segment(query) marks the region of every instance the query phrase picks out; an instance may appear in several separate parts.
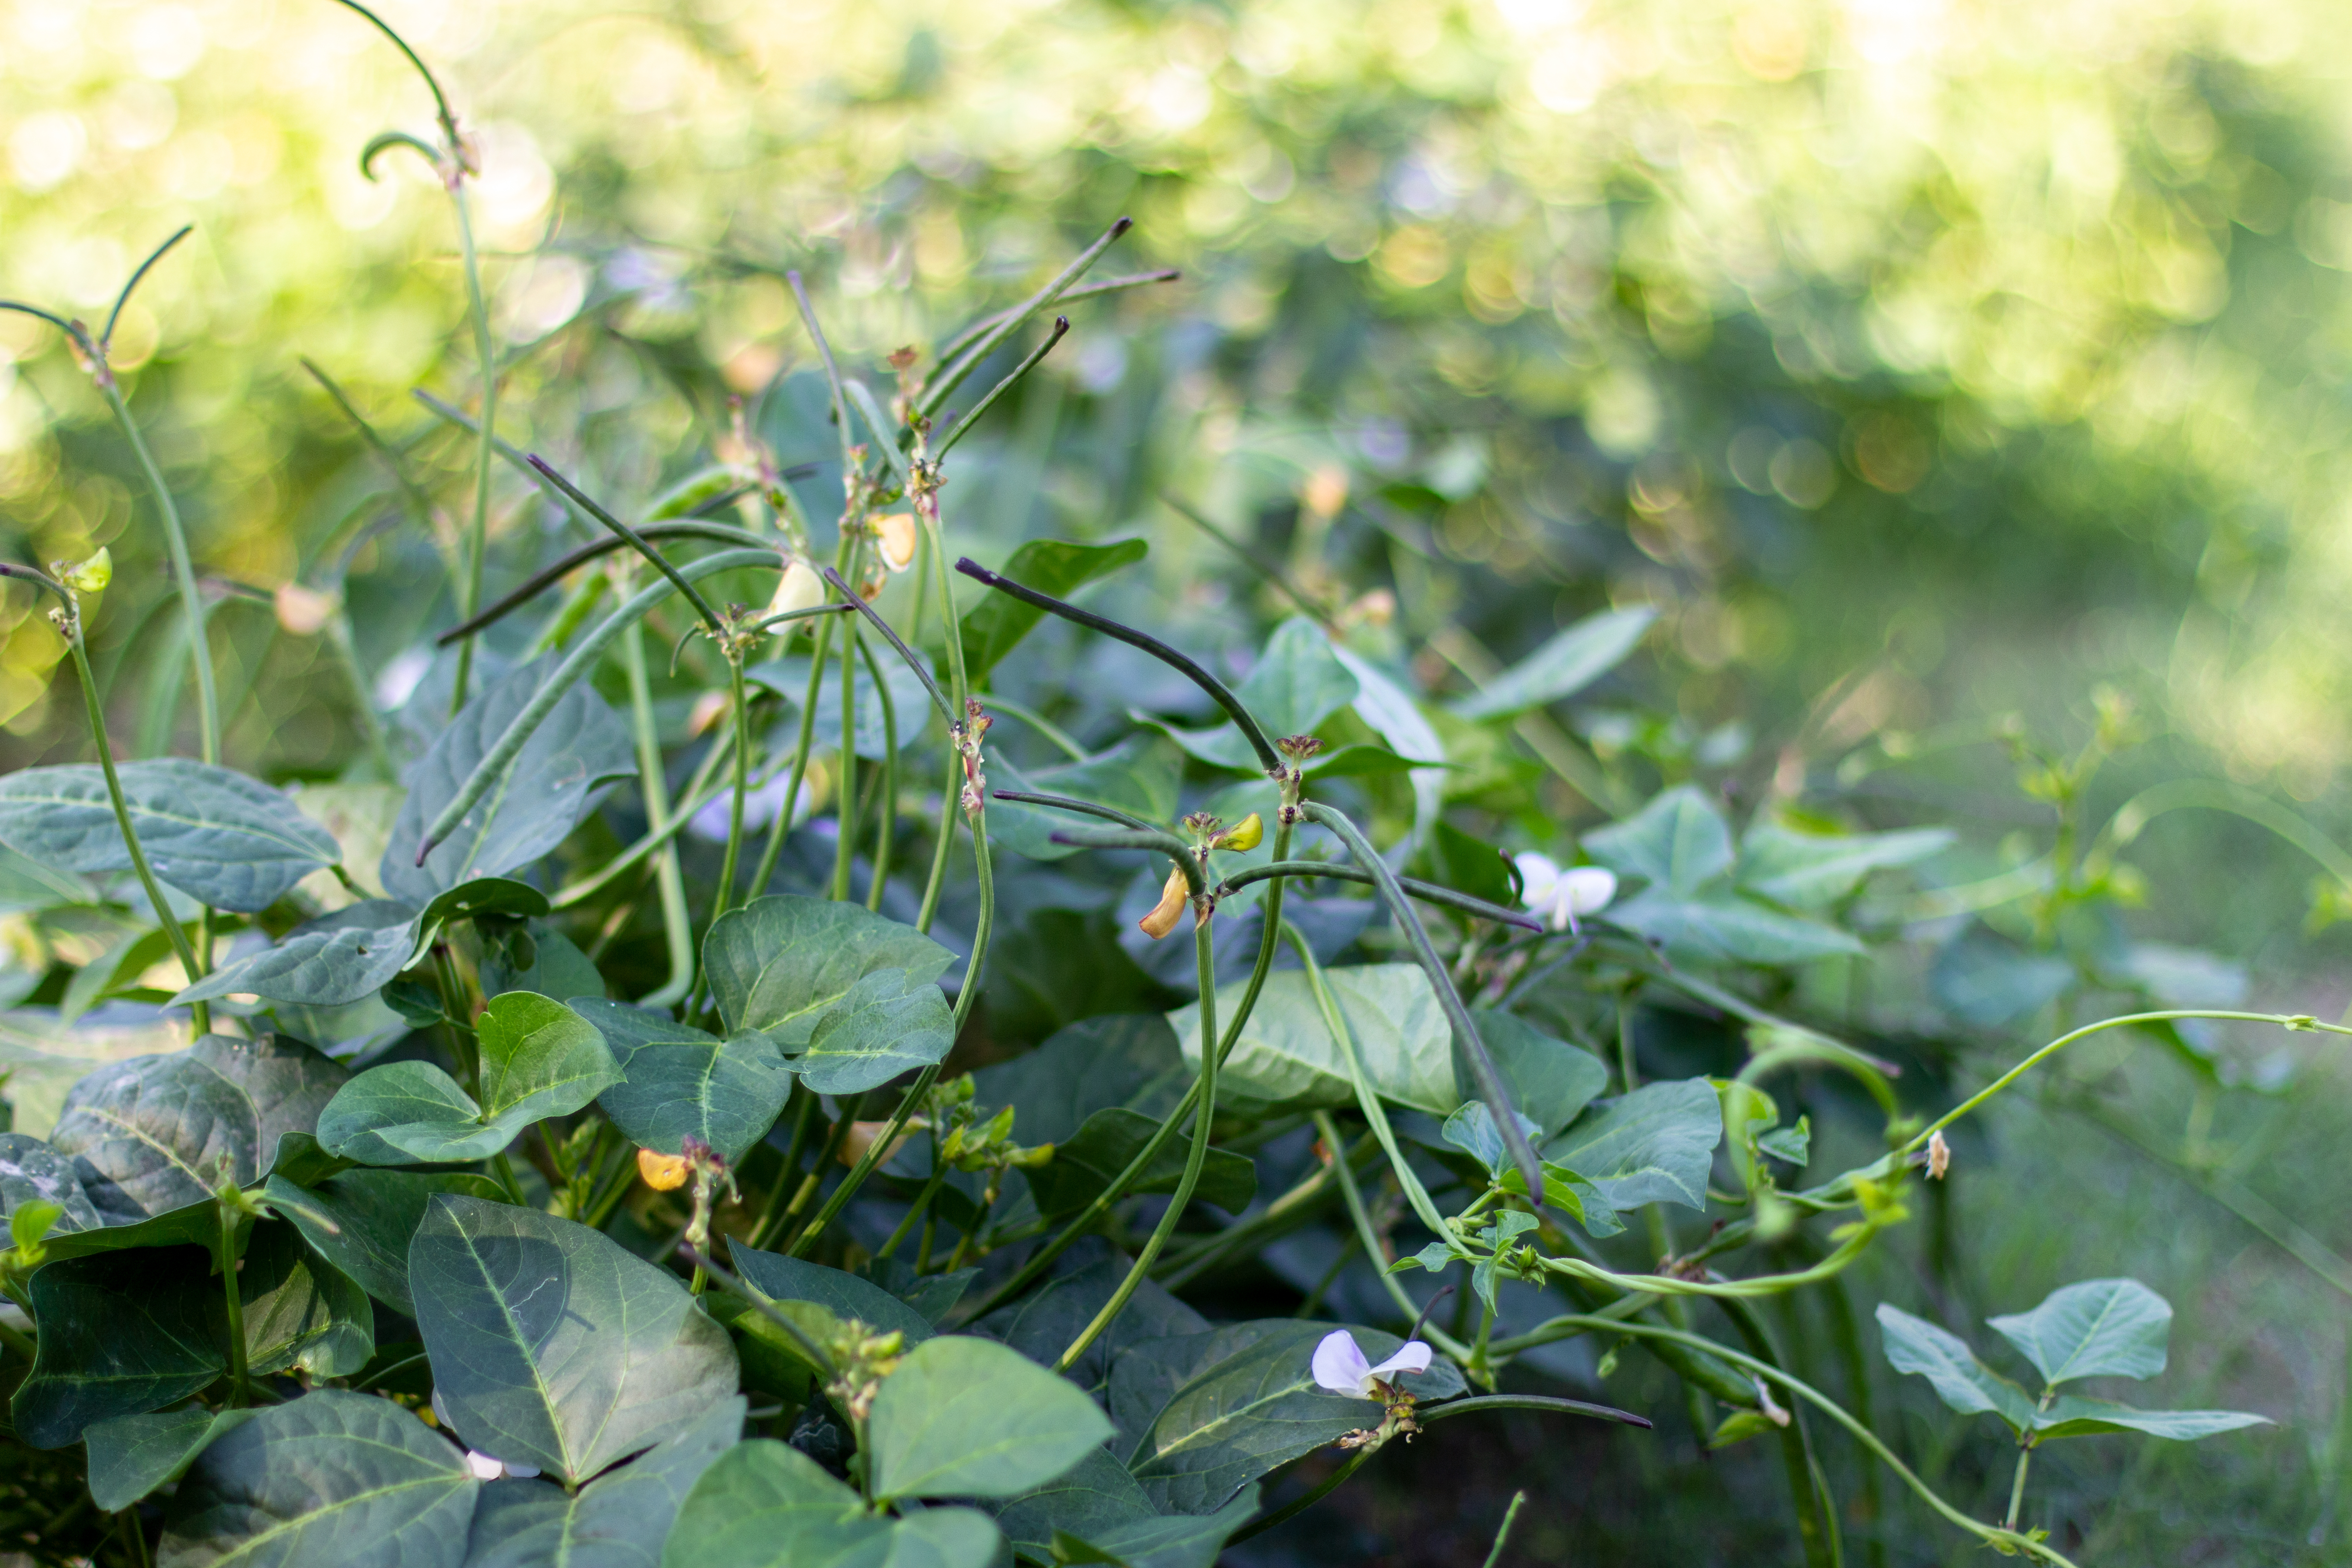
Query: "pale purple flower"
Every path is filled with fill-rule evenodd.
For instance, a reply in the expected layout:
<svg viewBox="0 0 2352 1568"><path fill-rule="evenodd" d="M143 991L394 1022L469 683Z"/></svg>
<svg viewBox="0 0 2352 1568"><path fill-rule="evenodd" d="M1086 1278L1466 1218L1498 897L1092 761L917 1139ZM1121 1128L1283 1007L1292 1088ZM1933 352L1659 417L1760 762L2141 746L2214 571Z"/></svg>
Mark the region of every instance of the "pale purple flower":
<svg viewBox="0 0 2352 1568"><path fill-rule="evenodd" d="M1563 868L1541 853L1529 852L1515 857L1523 884L1521 903L1532 912L1547 918L1553 930L1575 930L1578 917L1593 913L1606 907L1615 898L1618 883L1614 873L1599 867Z"/></svg>
<svg viewBox="0 0 2352 1568"><path fill-rule="evenodd" d="M1343 1328L1322 1339L1313 1354L1311 1369L1317 1384L1327 1390L1356 1397L1381 1399L1374 1383L1390 1381L1396 1374L1426 1371L1432 1363L1433 1353L1429 1344L1416 1340L1406 1342L1394 1355L1376 1365L1370 1363L1349 1332Z"/></svg>

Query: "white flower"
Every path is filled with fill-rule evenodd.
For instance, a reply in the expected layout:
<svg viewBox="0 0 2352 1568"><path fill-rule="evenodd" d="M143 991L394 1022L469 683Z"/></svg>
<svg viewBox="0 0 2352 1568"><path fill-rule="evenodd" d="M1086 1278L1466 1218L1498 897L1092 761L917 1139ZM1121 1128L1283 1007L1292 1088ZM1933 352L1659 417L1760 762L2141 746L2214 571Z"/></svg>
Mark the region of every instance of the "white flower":
<svg viewBox="0 0 2352 1568"><path fill-rule="evenodd" d="M823 578L806 563L795 558L782 574L768 609L768 614L772 615L815 608L826 601L827 589Z"/></svg>
<svg viewBox="0 0 2352 1568"><path fill-rule="evenodd" d="M1577 917L1593 913L1608 906L1617 892L1617 878L1610 870L1596 867L1562 868L1543 854L1528 852L1515 858L1523 883L1522 904L1532 912L1548 917L1553 931L1575 929Z"/></svg>
<svg viewBox="0 0 2352 1568"><path fill-rule="evenodd" d="M497 1480L505 1473L504 1465L497 1458L469 1448L466 1457L467 1466L476 1479L486 1481Z"/></svg>
<svg viewBox="0 0 2352 1568"><path fill-rule="evenodd" d="M1406 1342L1393 1356L1376 1365L1370 1364L1350 1333L1341 1329L1323 1338L1314 1352L1310 1368L1317 1383L1323 1388L1344 1394L1370 1399L1380 1399L1374 1383L1390 1381L1391 1374L1427 1371L1432 1363L1432 1347L1418 1340Z"/></svg>

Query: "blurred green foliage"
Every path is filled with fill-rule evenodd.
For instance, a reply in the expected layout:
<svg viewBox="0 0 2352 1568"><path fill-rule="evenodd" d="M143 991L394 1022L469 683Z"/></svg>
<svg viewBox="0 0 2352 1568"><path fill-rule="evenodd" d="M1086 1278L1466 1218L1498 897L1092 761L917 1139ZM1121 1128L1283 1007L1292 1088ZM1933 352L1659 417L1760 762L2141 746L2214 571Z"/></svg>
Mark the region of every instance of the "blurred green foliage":
<svg viewBox="0 0 2352 1568"><path fill-rule="evenodd" d="M947 496L950 547L1000 561L1021 539L1150 537L1150 564L1110 591L1188 646L1238 654L1291 605L1261 573L1161 502L1171 493L1281 567L1298 597L1411 661L1433 692L1467 690L1603 606L1655 606L1637 672L1585 696L1571 724L1522 736L1566 751L1576 786L1524 756L1472 751L1447 788L1499 837L1540 847L1694 774L1743 803L1878 825L1954 821L1968 843L1938 871L1947 886L1877 912L1919 940L1815 969L1800 999L1899 1045L1942 1082L1953 1016L1999 1031L2005 1060L2054 991L2014 1006L1959 971L2028 982L2015 944L2063 954L2054 984L2132 994L2188 973L2332 1013L2338 935L2305 931L2313 866L2259 826L2202 813L2089 865L2071 902L2032 869L2052 845L2053 805L2088 848L2116 804L2179 774L2324 805L2351 752L2352 121L2323 4L1748 5L1237 0L1228 6L424 1L383 7L441 71L483 154L477 189L501 345L511 357L499 432L634 502L722 452L736 454L731 396L786 463L829 458L813 357L780 273L807 271L843 357L870 377L904 343L930 348L987 302L1009 302L1118 216L1138 220L1118 268L1178 267L1181 281L1087 303L1073 334L967 452ZM117 335L119 364L223 596L215 636L233 762L278 779L340 775L362 747L357 693L286 584L349 596L362 673L387 710L421 674L429 638L453 620L431 546L415 530L373 530L402 500L307 359L341 385L425 482L446 542L467 513L470 446L407 396L471 403L474 378L447 209L420 163L355 153L385 123L425 128L431 107L403 62L329 0L22 1L0 16L0 291L83 316L102 310L138 257L184 221L198 235L143 287ZM1915 1276L1886 1263L1855 1294L1916 1296L1922 1282L1980 1317L2112 1269L2158 1280L2177 1303L2214 1401L2270 1410L2290 1424L2271 1449L2084 1447L2052 1462L2063 1517L2101 1518L2103 1561L2335 1561L2349 1467L2340 1294L2206 1200L2286 1205L2322 1255L2352 1245L2330 1156L2347 1100L2342 1072L2315 1058L2233 1057L2226 1036L2185 1042L2178 1058L2086 1047L2042 1103L1959 1155L1985 1167L1922 1220ZM103 410L55 333L0 316L0 503L12 547L40 562L111 545L116 584L92 621L101 670L138 755L184 749L189 714L168 681L137 679L179 634L148 506ZM1626 1489L1570 1522L1631 1562L1762 1550L1721 1494L1772 1496L1775 1478L1743 1449L1704 1472L1617 1447L1575 1449ZM0 646L0 755L72 761L85 743L43 618L12 595ZM1050 674L1046 635L997 676L1089 742L1118 732L1129 704L1181 704ZM2004 1458L1906 1395L1881 1426L1915 1442L1949 1490L1998 1512ZM551 551L558 529L511 470L499 473L492 592ZM2190 1047L2221 1052L2241 1082L2300 1066L2315 1093L2221 1096ZM1039 1034L1067 952L1016 931L1012 968L1034 963ZM2084 1141L2085 1105L2167 1162ZM1969 888L2022 879L1965 934ZM690 687L661 688L667 732L689 729ZM799 481L808 511L829 518L830 469ZM2170 963L2130 930L2211 951ZM2344 905L2333 865L2313 925Z"/></svg>

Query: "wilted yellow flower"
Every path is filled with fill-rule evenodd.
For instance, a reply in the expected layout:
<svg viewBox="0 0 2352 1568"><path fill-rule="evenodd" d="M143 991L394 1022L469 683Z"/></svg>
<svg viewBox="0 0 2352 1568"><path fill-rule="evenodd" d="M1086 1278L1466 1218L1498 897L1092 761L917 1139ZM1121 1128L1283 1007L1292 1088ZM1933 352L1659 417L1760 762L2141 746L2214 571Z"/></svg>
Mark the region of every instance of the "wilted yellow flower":
<svg viewBox="0 0 2352 1568"><path fill-rule="evenodd" d="M274 598L275 614L281 627L290 634L300 637L315 636L329 624L337 609L337 599L332 595L317 592L290 581L278 587Z"/></svg>
<svg viewBox="0 0 2352 1568"><path fill-rule="evenodd" d="M688 1163L682 1155L663 1154L649 1149L641 1148L637 1154L637 1163L641 1177L647 1185L656 1191L675 1191L686 1184L691 1173Z"/></svg>
<svg viewBox="0 0 2352 1568"><path fill-rule="evenodd" d="M915 558L918 537L916 519L909 513L895 513L873 519L871 524L879 544L879 553L884 563L892 573L903 573L910 567Z"/></svg>
<svg viewBox="0 0 2352 1568"><path fill-rule="evenodd" d="M1188 884L1181 867L1172 868L1159 904L1138 922L1140 929L1156 942L1173 930L1188 900Z"/></svg>

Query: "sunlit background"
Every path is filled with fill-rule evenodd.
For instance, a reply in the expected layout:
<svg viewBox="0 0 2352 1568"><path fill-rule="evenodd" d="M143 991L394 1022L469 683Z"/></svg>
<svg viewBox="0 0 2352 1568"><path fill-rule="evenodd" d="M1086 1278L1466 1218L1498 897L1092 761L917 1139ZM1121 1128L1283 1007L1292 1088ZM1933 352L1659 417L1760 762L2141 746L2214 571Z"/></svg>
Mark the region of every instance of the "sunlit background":
<svg viewBox="0 0 2352 1568"><path fill-rule="evenodd" d="M1138 223L1106 268L1181 267L1181 281L1091 303L948 494L950 536L987 556L1030 534L1152 539L1136 616L1232 647L1273 593L1160 500L1168 491L1261 542L1309 593L1393 617L1391 634L1432 690L1481 673L1604 605L1655 604L1663 620L1632 683L1575 713L1574 736L1598 761L1710 773L1749 802L1837 789L1885 821L1951 821L1967 841L1955 883L2031 867L2051 816L1998 737L2072 754L2105 715L2124 748L2099 784L2105 809L2166 779L2219 780L2212 801L2294 822L2319 859L2242 816L2179 813L2150 826L2116 889L2138 935L2196 947L2224 988L2332 1015L2347 1005L2343 777L2352 743L2352 62L2340 6L2308 0L1580 4L1569 0L856 4L386 0L381 9L440 73L482 154L476 195L498 338L513 359L499 433L583 461L613 492L642 498L728 436L733 394L767 419L814 363L781 273L805 270L840 349L866 374L1015 297L1119 215ZM326 589L381 475L304 359L436 475L445 530L464 511L467 450L408 397L413 386L470 405L475 381L449 210L424 162L395 149L364 178L359 150L385 127L430 132L432 105L415 75L363 21L331 0L21 0L0 10L0 294L95 319L149 248L195 225L124 313L116 353L215 582L230 760L281 780L331 775L356 749L354 681L264 596L289 581ZM179 635L138 478L58 333L0 315L0 535L40 562L113 546L121 573L92 634L103 679ZM2278 1279L2252 1284L2199 1313L2265 1391L2296 1407L2275 1476L2235 1479L2193 1505L2272 1521L2212 1561L2287 1561L2277 1519L2325 1513L2303 1551L2326 1547L2345 1470L2341 1296ZM2011 1235L1979 1266L2208 1271L2255 1243L2231 1222L2176 1229L2164 1202L2115 1167L2039 1166L2027 1126L2011 1181L2045 1216L2086 1180L2133 1232L2096 1246ZM0 654L0 752L13 765L82 755L78 705L50 679L63 648L26 595L8 596ZM388 539L352 560L362 678L389 709L449 605L404 589ZM2233 1172L2329 1233L2287 1151L2322 1151L2350 1098L2318 1051L2276 1055L2274 1037L2237 1064L2239 1082L2300 1068L2332 1095ZM189 719L172 686L123 674L112 699L140 754L168 749ZM502 473L497 524L509 562L529 558L542 521L525 486ZM1597 820L1592 802L1553 783L1556 823Z"/></svg>

